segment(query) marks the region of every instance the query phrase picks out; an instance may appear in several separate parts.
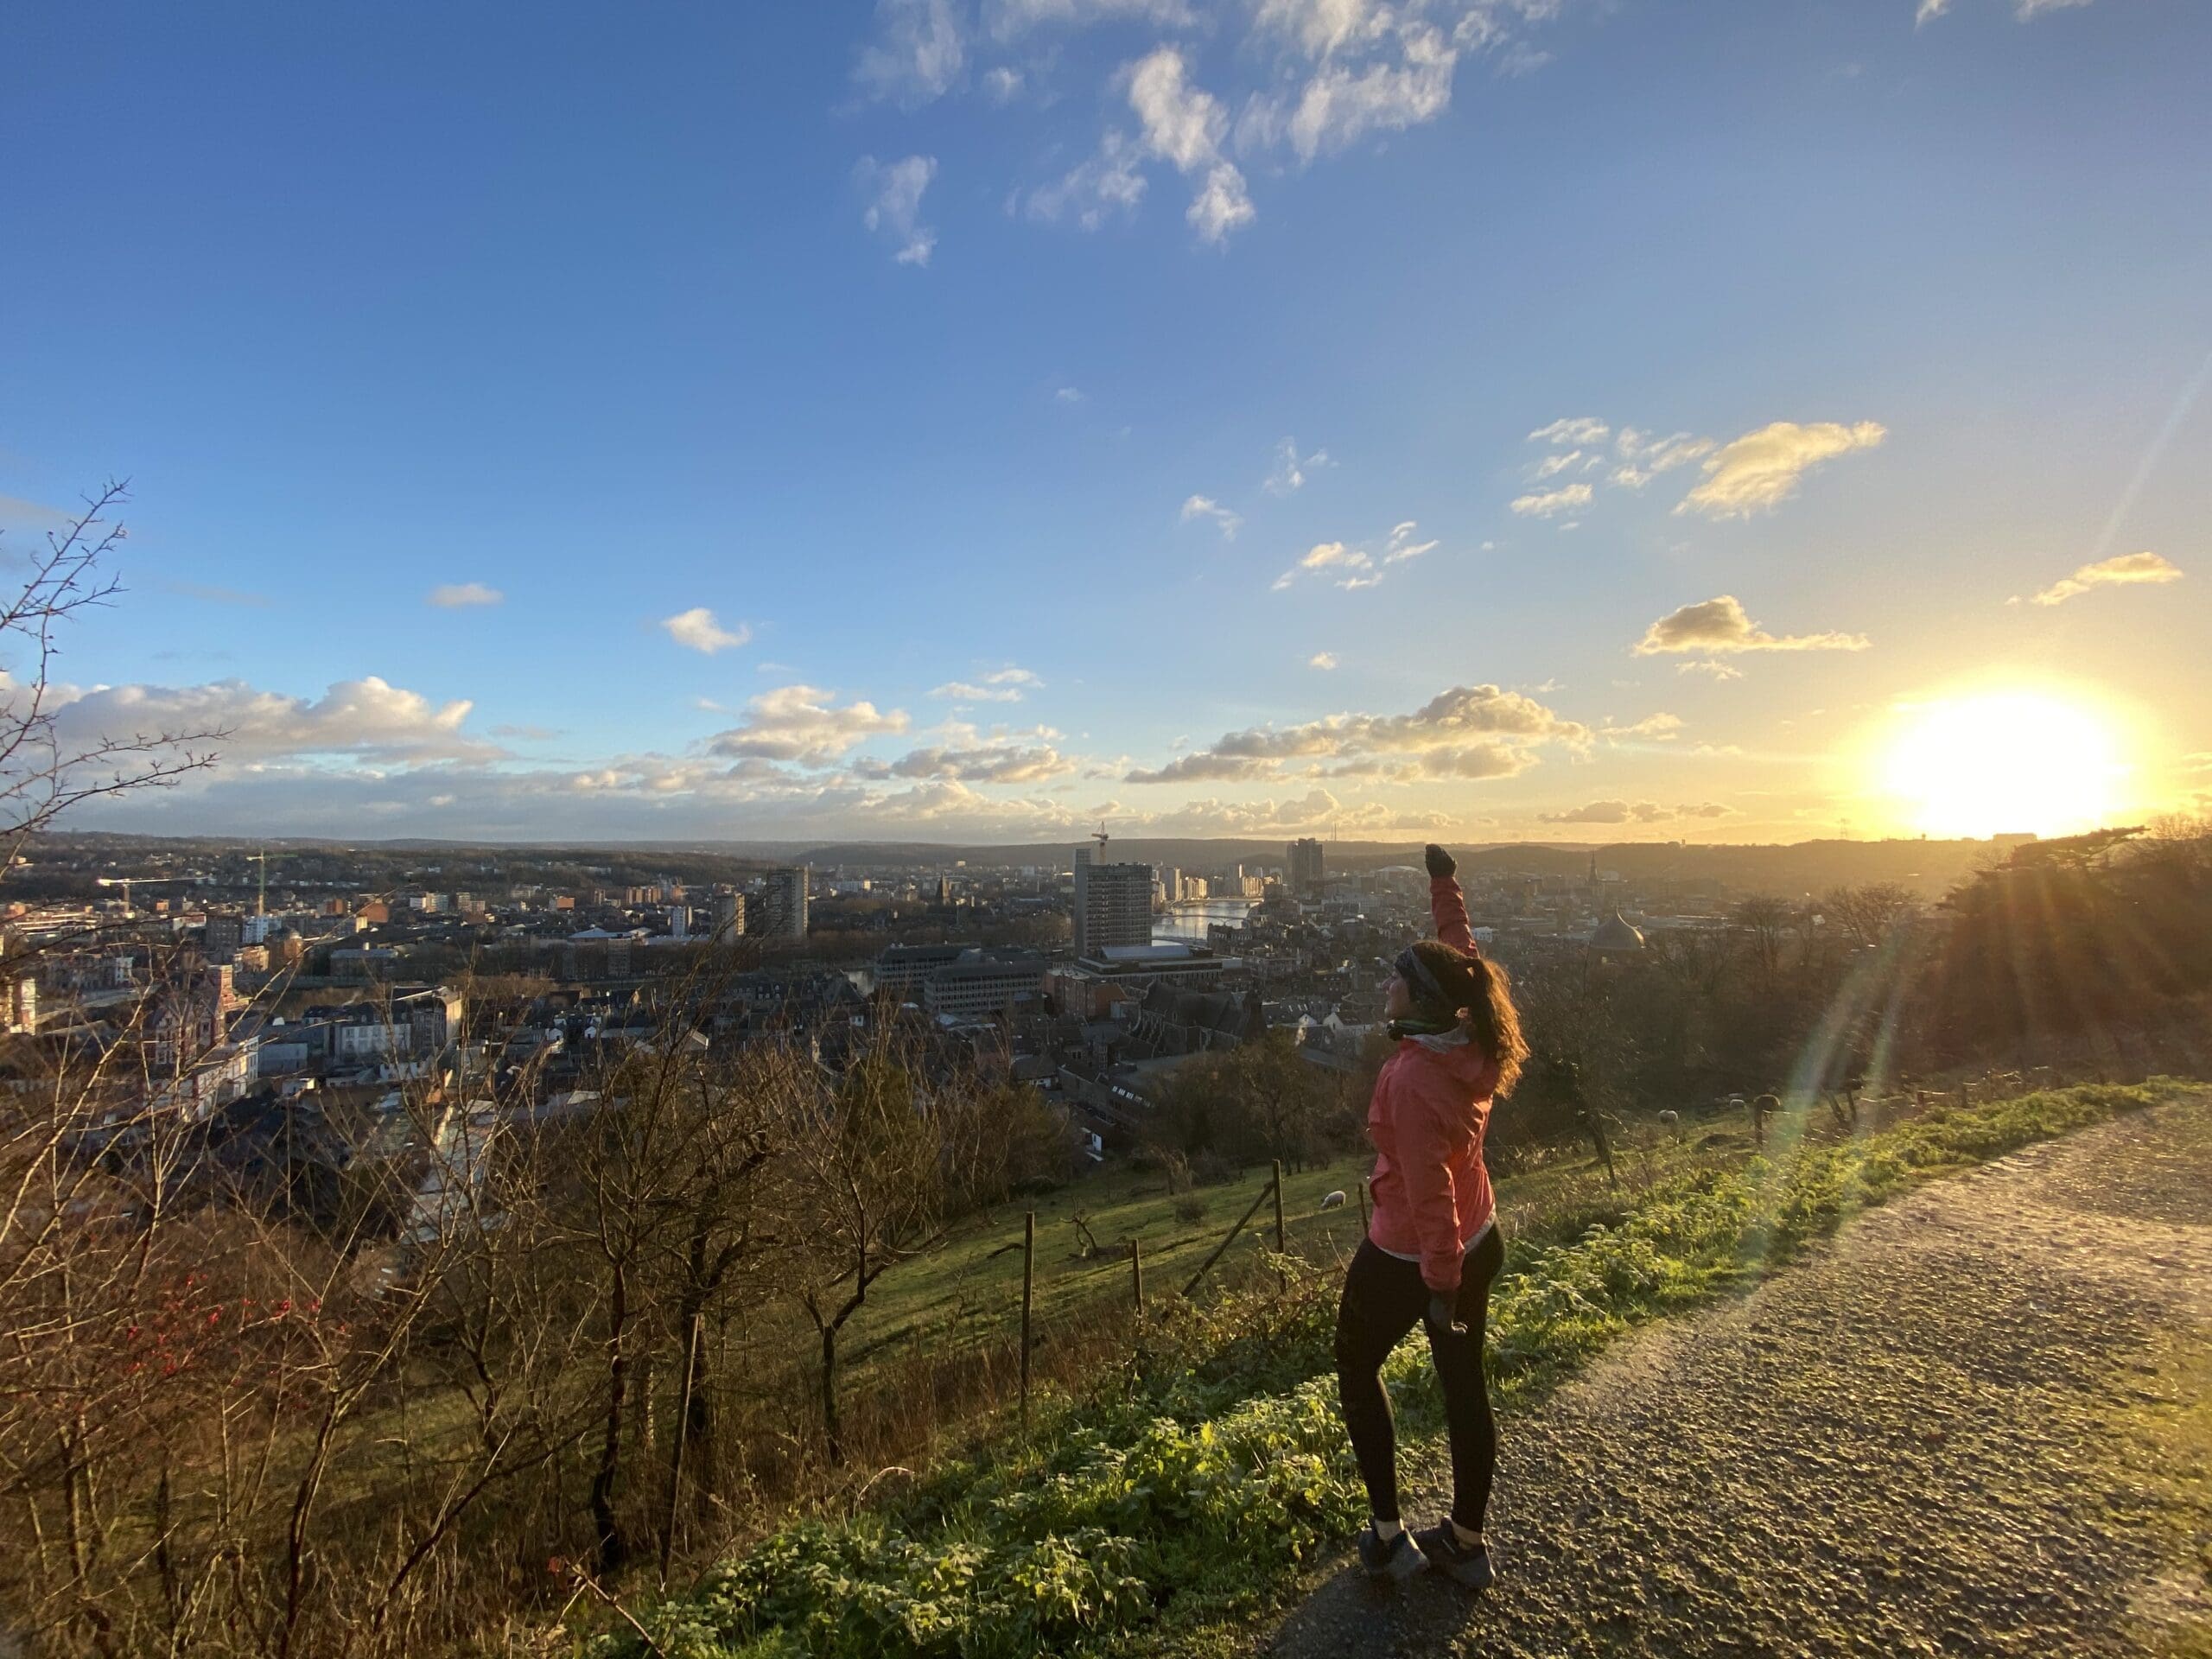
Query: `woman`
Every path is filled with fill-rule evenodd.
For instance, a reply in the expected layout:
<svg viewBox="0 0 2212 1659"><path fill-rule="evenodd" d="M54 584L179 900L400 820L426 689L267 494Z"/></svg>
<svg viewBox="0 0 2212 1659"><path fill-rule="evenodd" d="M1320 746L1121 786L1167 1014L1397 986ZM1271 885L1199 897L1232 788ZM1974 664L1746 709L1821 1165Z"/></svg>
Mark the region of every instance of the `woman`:
<svg viewBox="0 0 2212 1659"><path fill-rule="evenodd" d="M1495 1459L1495 1432L1482 1368L1488 1292L1504 1255L1482 1149L1491 1102L1509 1093L1527 1056L1504 972L1476 950L1452 855L1433 844L1426 853L1436 938L1414 944L1397 957L1384 1008L1397 1046L1376 1079L1367 1125L1378 1154L1370 1184L1375 1205L1368 1235L1349 1266L1334 1340L1343 1413L1369 1497L1372 1522L1358 1540L1362 1564L1372 1577L1405 1580L1431 1564L1469 1588L1486 1588L1494 1578L1482 1533ZM1392 1413L1379 1374L1387 1355L1416 1323L1423 1325L1445 1396L1455 1488L1451 1514L1436 1527L1408 1535L1400 1522Z"/></svg>

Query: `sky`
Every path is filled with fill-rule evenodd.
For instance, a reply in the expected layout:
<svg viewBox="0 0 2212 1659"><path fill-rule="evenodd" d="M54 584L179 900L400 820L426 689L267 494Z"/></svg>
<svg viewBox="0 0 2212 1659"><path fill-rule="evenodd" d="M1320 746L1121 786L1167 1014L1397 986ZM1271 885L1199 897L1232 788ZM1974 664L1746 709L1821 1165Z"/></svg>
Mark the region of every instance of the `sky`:
<svg viewBox="0 0 2212 1659"><path fill-rule="evenodd" d="M2066 828L2212 805L2212 6L2172 0L907 0L766 6L84 4L0 12L0 581L105 479L130 480L118 601L70 628L52 702L61 740L219 732L219 764L174 790L85 808L79 827L333 837L1074 840L1084 833L1708 842Z"/></svg>

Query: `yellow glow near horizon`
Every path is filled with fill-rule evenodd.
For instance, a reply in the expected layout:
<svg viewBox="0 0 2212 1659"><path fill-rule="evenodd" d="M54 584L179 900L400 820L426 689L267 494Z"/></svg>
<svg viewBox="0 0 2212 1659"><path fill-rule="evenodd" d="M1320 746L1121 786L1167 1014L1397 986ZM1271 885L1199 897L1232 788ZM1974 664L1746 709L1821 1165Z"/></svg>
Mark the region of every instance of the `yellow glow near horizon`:
<svg viewBox="0 0 2212 1659"><path fill-rule="evenodd" d="M1995 690L1946 696L1906 709L1879 757L1879 783L1900 818L1932 837L1951 838L2024 831L2044 836L2077 833L2110 823L2120 809L2127 767L2117 721L2088 701L2061 691Z"/></svg>

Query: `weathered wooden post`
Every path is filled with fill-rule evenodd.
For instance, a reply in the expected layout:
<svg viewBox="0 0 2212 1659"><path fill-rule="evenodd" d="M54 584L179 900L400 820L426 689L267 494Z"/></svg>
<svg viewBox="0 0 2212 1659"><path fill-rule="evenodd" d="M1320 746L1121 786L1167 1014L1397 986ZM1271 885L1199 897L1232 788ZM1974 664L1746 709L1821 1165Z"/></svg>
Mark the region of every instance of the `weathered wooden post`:
<svg viewBox="0 0 2212 1659"><path fill-rule="evenodd" d="M1140 1242L1132 1236L1129 1248L1132 1273L1133 1296L1135 1312L1141 1321L1144 1313L1143 1278Z"/></svg>
<svg viewBox="0 0 2212 1659"><path fill-rule="evenodd" d="M1281 1162L1277 1160L1273 1161L1273 1188L1275 1246L1278 1255L1287 1254L1287 1249L1286 1224L1283 1201ZM1279 1270L1279 1280L1283 1287L1287 1288L1287 1270Z"/></svg>
<svg viewBox="0 0 2212 1659"><path fill-rule="evenodd" d="M1034 1211L1025 1212L1024 1264L1020 1330L1020 1424L1026 1432L1030 1418L1029 1402L1030 1393L1035 1217Z"/></svg>
<svg viewBox="0 0 2212 1659"><path fill-rule="evenodd" d="M686 1346L679 1414L671 1467L669 1499L659 1560L659 1579L664 1588L667 1584L677 1522L686 1452L691 1427L694 1389L700 1363L704 1315L696 1312L691 1317Z"/></svg>

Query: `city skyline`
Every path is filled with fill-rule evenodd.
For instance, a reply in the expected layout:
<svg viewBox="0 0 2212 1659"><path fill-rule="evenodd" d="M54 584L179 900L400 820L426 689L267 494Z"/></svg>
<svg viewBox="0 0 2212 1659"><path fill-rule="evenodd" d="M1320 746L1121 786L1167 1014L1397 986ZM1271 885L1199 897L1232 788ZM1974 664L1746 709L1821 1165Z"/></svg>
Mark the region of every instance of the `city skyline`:
<svg viewBox="0 0 2212 1659"><path fill-rule="evenodd" d="M110 474L133 480L123 598L66 641L61 734L226 728L213 772L72 817L66 827L276 836L1075 843L1104 819L1118 837L1743 841L2041 830L2212 807L2212 684L2202 670L2212 443L2212 124L2190 66L2212 56L2212 16L2160 1L1657 5L1371 0L893 0L779 16L535 11L526 29L422 11L276 23L104 5L0 22L15 258L0 279L0 549L20 554Z"/></svg>

